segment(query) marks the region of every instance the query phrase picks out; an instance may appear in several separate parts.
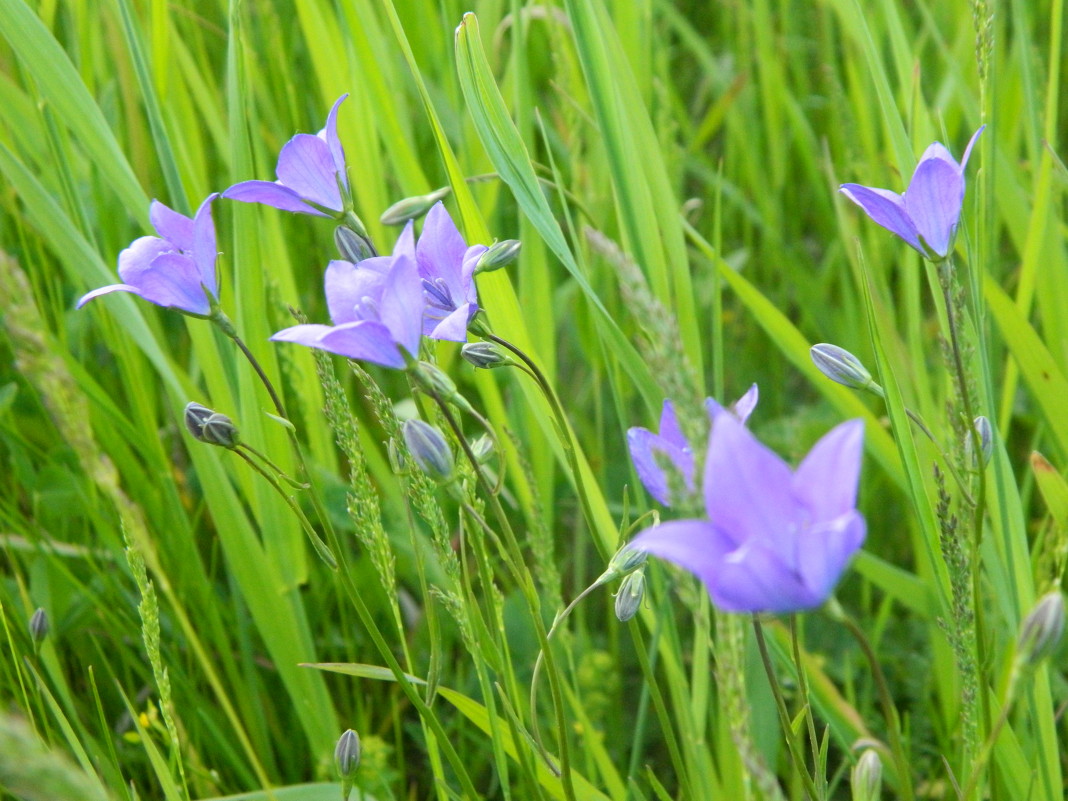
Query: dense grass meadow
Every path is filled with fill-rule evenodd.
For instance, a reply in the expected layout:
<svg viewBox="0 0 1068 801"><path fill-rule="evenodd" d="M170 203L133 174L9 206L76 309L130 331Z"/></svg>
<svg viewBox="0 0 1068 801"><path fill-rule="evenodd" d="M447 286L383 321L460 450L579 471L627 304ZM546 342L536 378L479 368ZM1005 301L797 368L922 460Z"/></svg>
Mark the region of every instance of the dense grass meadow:
<svg viewBox="0 0 1068 801"><path fill-rule="evenodd" d="M1061 583L1068 557L1067 41L1064 0L557 0L0 0L0 797L39 801L432 799L1062 801L1068 787L1068 667ZM118 283L117 264L152 250L151 269L77 307L86 292ZM452 273L425 274L448 251Z"/></svg>

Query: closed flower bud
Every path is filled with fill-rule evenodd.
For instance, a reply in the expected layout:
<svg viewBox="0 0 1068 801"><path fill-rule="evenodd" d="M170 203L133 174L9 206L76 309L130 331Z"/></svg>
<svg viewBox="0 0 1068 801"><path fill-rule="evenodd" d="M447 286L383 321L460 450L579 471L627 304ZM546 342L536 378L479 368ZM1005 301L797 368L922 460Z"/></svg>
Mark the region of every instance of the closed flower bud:
<svg viewBox="0 0 1068 801"><path fill-rule="evenodd" d="M409 475L410 472L407 458L395 439L391 438L388 443L387 451L389 463L395 475L402 476Z"/></svg>
<svg viewBox="0 0 1068 801"><path fill-rule="evenodd" d="M813 345L810 351L812 360L818 369L827 377L836 382L851 388L868 390L881 396L883 392L882 388L874 382L869 371L853 354L838 346L826 343Z"/></svg>
<svg viewBox="0 0 1068 801"><path fill-rule="evenodd" d="M484 369L491 369L515 364L514 360L504 353L500 347L492 342L483 341L468 343L461 347L461 357L477 368Z"/></svg>
<svg viewBox="0 0 1068 801"><path fill-rule="evenodd" d="M50 622L46 611L42 608L37 608L31 617L29 623L29 631L35 644L43 641L49 632L50 626Z"/></svg>
<svg viewBox="0 0 1068 801"><path fill-rule="evenodd" d="M444 187L424 195L408 197L396 202L384 211L380 217L380 222L385 225L392 226L398 226L423 216L440 200L448 196L451 191L451 187Z"/></svg>
<svg viewBox="0 0 1068 801"><path fill-rule="evenodd" d="M868 748L863 752L851 773L851 781L852 801L879 801L881 794L882 764L876 749Z"/></svg>
<svg viewBox="0 0 1068 801"><path fill-rule="evenodd" d="M993 450L993 433L991 421L985 416L977 416L973 422L975 431L978 436L980 452L982 461L980 465L984 467L989 463ZM970 435L965 440L965 450L969 463L979 466L976 462L973 454L975 438Z"/></svg>
<svg viewBox="0 0 1068 801"><path fill-rule="evenodd" d="M231 449L236 447L239 441L238 430L230 418L194 402L190 402L185 408L184 417L185 424L191 435L198 441Z"/></svg>
<svg viewBox="0 0 1068 801"><path fill-rule="evenodd" d="M345 225L340 225L335 229L334 238L336 247L343 259L354 264L377 255L377 253L373 247L362 235Z"/></svg>
<svg viewBox="0 0 1068 801"><path fill-rule="evenodd" d="M510 239L496 242L487 249L478 260L474 272L476 274L498 270L510 264L517 259L522 245L521 240Z"/></svg>
<svg viewBox="0 0 1068 801"><path fill-rule="evenodd" d="M625 622L631 619L636 613L644 598L645 590L645 577L644 568L640 568L626 575L615 597L615 615L620 622Z"/></svg>
<svg viewBox="0 0 1068 801"><path fill-rule="evenodd" d="M454 470L454 456L443 434L435 427L419 419L409 419L403 424L402 433L408 449L417 466L426 474L440 484L451 480Z"/></svg>
<svg viewBox="0 0 1068 801"><path fill-rule="evenodd" d="M1065 611L1063 598L1059 590L1055 590L1042 597L1023 622L1017 644L1019 657L1029 666L1035 666L1056 651L1063 634L1065 623Z"/></svg>
<svg viewBox="0 0 1068 801"><path fill-rule="evenodd" d="M473 411L468 401L459 393L455 384L450 377L434 364L424 361L419 361L417 368L410 374L421 387L442 400L450 403L465 411Z"/></svg>
<svg viewBox="0 0 1068 801"><path fill-rule="evenodd" d="M345 801L349 798L354 781L354 775L360 762L361 750L360 740L356 732L348 728L340 737L335 748L335 764L342 781L342 794Z"/></svg>
<svg viewBox="0 0 1068 801"><path fill-rule="evenodd" d="M491 457L495 449L495 442L491 436L484 434L471 443L470 447L476 461L480 464L485 464Z"/></svg>
<svg viewBox="0 0 1068 801"><path fill-rule="evenodd" d="M647 557L646 552L633 549L628 545L623 545L616 553L610 561L608 568L608 572L615 576L622 576L630 573L645 564Z"/></svg>

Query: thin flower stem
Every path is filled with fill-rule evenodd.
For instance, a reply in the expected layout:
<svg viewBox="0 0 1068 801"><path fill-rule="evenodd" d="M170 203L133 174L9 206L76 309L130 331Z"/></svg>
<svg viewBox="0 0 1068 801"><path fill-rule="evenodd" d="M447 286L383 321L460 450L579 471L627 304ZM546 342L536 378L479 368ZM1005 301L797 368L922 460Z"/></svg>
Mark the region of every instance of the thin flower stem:
<svg viewBox="0 0 1068 801"><path fill-rule="evenodd" d="M521 548L498 496L493 493L493 487L470 447L456 418L448 404L433 387L423 386L423 390L435 401L447 423L455 435L470 464L479 485L487 496L487 500L500 524L505 535L506 549L512 559L506 561L523 593L529 608L541 650L545 654L551 693L555 710L561 761L561 775L564 793L568 801L576 801L571 768L570 748L568 742L563 697L559 684L559 673L548 644L546 632L541 619L537 595L528 573L520 569L523 563ZM531 709L532 721L536 718L537 710Z"/></svg>
<svg viewBox="0 0 1068 801"><path fill-rule="evenodd" d="M597 525L585 488L569 423L559 398L538 366L525 352L510 342L487 330L482 332L483 336L508 350L520 359L543 393L550 405L563 440L564 449L574 480L585 520L592 531L596 531ZM595 536L594 541L600 543Z"/></svg>
<svg viewBox="0 0 1068 801"><path fill-rule="evenodd" d="M767 646L762 627L758 617L754 613L753 618L753 628L762 662L775 700L783 732L795 769L800 775L806 791L813 800L821 798L802 756L799 752L793 731L790 718Z"/></svg>
<svg viewBox="0 0 1068 801"><path fill-rule="evenodd" d="M913 801L914 796L908 758L901 740L899 718L890 693L886 679L879 662L865 634L832 597L828 605L833 617L843 624L857 641L863 652L872 672L886 722L889 740L899 784L897 789L904 801Z"/></svg>
<svg viewBox="0 0 1068 801"><path fill-rule="evenodd" d="M820 764L819 753L819 743L812 712L803 662L802 662L796 614L790 614L789 619L789 629L791 636L793 657L797 671L799 695L804 708L813 760L813 768L816 778L816 782L821 794L821 799L826 793L826 779L822 770L817 770Z"/></svg>
<svg viewBox="0 0 1068 801"><path fill-rule="evenodd" d="M335 572L338 568L338 562L330 548L318 535L292 496L288 494L278 482L276 478L243 451L236 448L232 450L250 465L257 472L266 479L295 513L316 551L326 564Z"/></svg>

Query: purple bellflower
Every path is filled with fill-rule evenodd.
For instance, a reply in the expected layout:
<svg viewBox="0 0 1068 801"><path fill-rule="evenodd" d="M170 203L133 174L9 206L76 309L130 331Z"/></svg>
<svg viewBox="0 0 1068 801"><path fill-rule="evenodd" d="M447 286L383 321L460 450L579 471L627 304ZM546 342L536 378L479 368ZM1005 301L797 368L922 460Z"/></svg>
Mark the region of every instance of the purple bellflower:
<svg viewBox="0 0 1068 801"><path fill-rule="evenodd" d="M426 294L427 304L424 320L424 333L431 338L461 342L467 341L467 326L479 310L474 274L479 259L488 248L483 245L467 246L443 204L439 201L429 211L415 249L416 260Z"/></svg>
<svg viewBox="0 0 1068 801"><path fill-rule="evenodd" d="M417 357L422 332L421 325L425 303L422 285L414 259L402 252L389 257L376 257L362 261L359 266L343 261L331 261L325 274L325 293L333 326L314 324L297 325L278 332L270 338L274 341L294 342L354 359L367 361L390 368L404 369L410 359Z"/></svg>
<svg viewBox="0 0 1068 801"><path fill-rule="evenodd" d="M966 147L961 163L957 163L945 146L937 142L929 146L920 159L907 189L900 195L890 190L874 188L851 183L841 185L840 191L858 205L878 224L895 234L924 257L932 261L943 261L951 251L961 212L965 188L964 171L976 140L986 126L982 126L974 134Z"/></svg>
<svg viewBox="0 0 1068 801"><path fill-rule="evenodd" d="M703 489L707 519L676 520L644 530L631 543L631 547L668 560L692 572L705 584L714 603L724 611L785 613L815 608L828 599L846 565L864 541L867 526L855 503L862 456L863 422L857 419L836 426L815 445L796 471L758 441L739 420L728 414L716 415L707 451Z"/></svg>
<svg viewBox="0 0 1068 801"><path fill-rule="evenodd" d="M681 477L689 494L694 493L694 457L692 447L681 431L673 403L669 398L663 404L658 435L642 427L629 428L627 436L630 454L639 478L650 495L664 506L670 506L679 499L671 497L671 481L663 466L666 460ZM733 414L744 424L758 401L758 386L754 384L732 407ZM711 421L724 408L712 398L707 398L705 404Z"/></svg>
<svg viewBox="0 0 1068 801"><path fill-rule="evenodd" d="M198 316L209 316L218 295L216 268L216 235L210 207L217 194L211 194L202 203L193 218L187 217L154 200L150 208L150 220L159 236L142 236L121 252L118 258L118 272L122 282L93 290L79 299L78 308L97 297L117 291L133 293L156 305L173 308Z"/></svg>
<svg viewBox="0 0 1068 801"><path fill-rule="evenodd" d="M222 193L222 197L243 202L262 204L287 211L325 217L339 217L348 205L349 188L344 152L337 133L337 114L340 104L349 96L345 93L335 102L328 115L325 127L317 134L297 134L284 145L280 153L276 169L277 181L249 180L231 186Z"/></svg>

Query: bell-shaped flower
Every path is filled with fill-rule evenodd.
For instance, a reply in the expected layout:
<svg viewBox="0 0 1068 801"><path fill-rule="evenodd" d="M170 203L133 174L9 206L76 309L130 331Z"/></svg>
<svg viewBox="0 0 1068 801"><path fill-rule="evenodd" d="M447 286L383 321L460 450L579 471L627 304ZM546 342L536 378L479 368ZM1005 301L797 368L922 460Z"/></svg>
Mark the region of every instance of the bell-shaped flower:
<svg viewBox="0 0 1068 801"><path fill-rule="evenodd" d="M694 457L692 447L680 429L673 402L667 398L663 403L658 435L642 427L630 427L627 435L629 451L639 479L652 497L665 506L671 506L680 499L671 497L672 478L664 469L665 465L670 465L681 479L688 495L694 493ZM732 407L733 414L744 424L758 401L758 386L754 384ZM710 420L723 410L722 406L712 398L706 398L706 407Z"/></svg>
<svg viewBox="0 0 1068 801"><path fill-rule="evenodd" d="M122 282L96 289L81 297L77 304L78 309L94 298L117 291L133 293L159 306L174 308L193 315L208 316L218 295L216 268L217 251L215 229L211 214L211 204L218 194L211 194L202 203L193 218L187 217L154 200L150 208L150 220L159 236L141 236L119 254L118 272Z"/></svg>
<svg viewBox="0 0 1068 801"><path fill-rule="evenodd" d="M937 141L927 148L917 165L907 189L900 195L890 190L874 188L851 183L841 185L840 191L858 205L878 224L895 234L928 260L943 261L951 251L961 212L965 188L964 171L974 144L986 126L981 126L966 146L962 161L958 164L946 147Z"/></svg>
<svg viewBox="0 0 1068 801"><path fill-rule="evenodd" d="M443 204L439 201L429 211L415 248L415 253L427 300L423 331L430 338L462 342L467 340L467 325L479 310L474 272L480 258L487 249L484 245L467 246Z"/></svg>
<svg viewBox="0 0 1068 801"><path fill-rule="evenodd" d="M848 563L865 539L866 522L855 506L862 455L863 421L852 420L835 427L815 445L796 471L758 441L739 420L728 414L716 415L707 451L703 488L707 518L672 521L644 530L630 543L633 548L668 560L694 573L705 585L714 603L724 611L786 613L820 606L830 595Z"/></svg>
<svg viewBox="0 0 1068 801"><path fill-rule="evenodd" d="M249 180L231 186L221 194L224 198L251 203L257 203L288 211L326 217L339 217L349 204L349 189L344 152L337 133L337 113L340 105L349 95L344 93L334 104L330 111L323 129L317 135L297 134L284 145L280 153L276 169L277 181Z"/></svg>
<svg viewBox="0 0 1068 801"><path fill-rule="evenodd" d="M338 354L349 358L367 361L390 368L402 369L417 356L422 332L421 324L425 302L422 285L415 262L411 257L402 253L389 257L377 257L365 260L358 266L346 261L331 261L325 275L325 293L333 326L318 324L301 324L279 331L270 338L274 341L294 342Z"/></svg>

